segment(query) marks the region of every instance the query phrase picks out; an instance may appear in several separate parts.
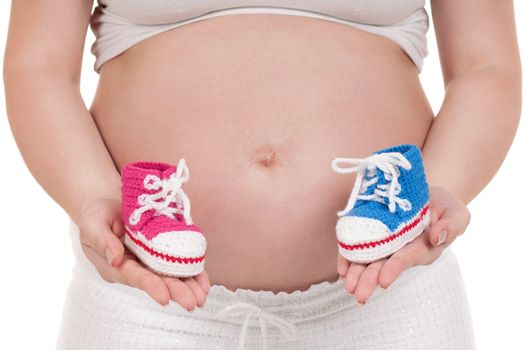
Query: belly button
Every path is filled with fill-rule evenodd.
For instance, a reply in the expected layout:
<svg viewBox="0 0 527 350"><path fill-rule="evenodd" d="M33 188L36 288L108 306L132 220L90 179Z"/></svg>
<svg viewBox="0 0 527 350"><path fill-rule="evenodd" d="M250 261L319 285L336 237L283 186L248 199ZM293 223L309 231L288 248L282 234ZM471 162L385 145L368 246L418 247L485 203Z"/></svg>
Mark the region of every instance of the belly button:
<svg viewBox="0 0 527 350"><path fill-rule="evenodd" d="M256 151L253 157L253 162L260 166L265 168L269 168L277 163L276 158L276 151L272 148L267 146L261 148Z"/></svg>

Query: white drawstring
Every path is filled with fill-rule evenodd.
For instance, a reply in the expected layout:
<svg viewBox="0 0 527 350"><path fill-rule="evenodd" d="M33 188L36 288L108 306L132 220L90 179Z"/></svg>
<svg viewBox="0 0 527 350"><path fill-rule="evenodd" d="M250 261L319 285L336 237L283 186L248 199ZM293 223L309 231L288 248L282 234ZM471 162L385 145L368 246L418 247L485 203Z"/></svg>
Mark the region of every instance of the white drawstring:
<svg viewBox="0 0 527 350"><path fill-rule="evenodd" d="M388 198L388 204L390 212L395 212L397 203L403 211L407 211L411 209L411 204L408 200L396 197L401 191L401 187L397 180L400 174L398 167L399 166L407 170L411 169L411 164L400 152L388 152L386 153L374 154L365 158L335 158L332 162L332 167L335 172L340 173L348 173L357 172L355 183L347 204L346 208L336 213L339 217L344 215L350 211L354 206L357 200L371 200L385 203L383 198ZM370 186L378 182L378 177L363 181L367 172L367 177L373 177L376 173L377 168L384 172L386 179L392 181L387 184L378 184L372 195L361 195ZM353 167L339 167L338 163L353 165Z"/></svg>
<svg viewBox="0 0 527 350"><path fill-rule="evenodd" d="M177 167L176 172L172 173L168 179L163 179L151 174L147 175L144 180L144 188L151 190L160 190L153 194L143 194L138 197L138 201L141 206L134 210L129 219L130 224L134 225L138 223L142 214L151 209L155 209L154 215L165 215L171 218L175 218L174 214L177 213L183 214L187 225L191 225L192 221L190 214L190 201L182 188L182 184L189 180L189 171L185 161L182 157ZM176 202L176 208L170 207L171 202Z"/></svg>
<svg viewBox="0 0 527 350"><path fill-rule="evenodd" d="M254 316L258 317L262 334L263 342L263 349L268 349L266 321L277 327L280 331L282 335L290 339L296 335L296 327L291 323L277 316L272 314L253 304L242 302L236 302L235 304L229 305L222 309L216 316L221 317L228 315L237 317L246 314L242 329L238 346L238 350L243 350L246 338L247 330L250 318Z"/></svg>

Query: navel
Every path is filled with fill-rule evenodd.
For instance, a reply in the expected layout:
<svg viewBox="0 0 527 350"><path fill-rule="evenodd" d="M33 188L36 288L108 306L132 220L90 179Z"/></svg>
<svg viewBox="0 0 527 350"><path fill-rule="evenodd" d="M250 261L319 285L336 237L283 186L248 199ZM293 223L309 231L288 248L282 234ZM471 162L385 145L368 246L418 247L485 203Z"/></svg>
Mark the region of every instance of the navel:
<svg viewBox="0 0 527 350"><path fill-rule="evenodd" d="M277 162L277 158L276 151L273 147L269 146L264 146L256 150L252 158L252 162L261 167L265 168L269 168L275 166Z"/></svg>

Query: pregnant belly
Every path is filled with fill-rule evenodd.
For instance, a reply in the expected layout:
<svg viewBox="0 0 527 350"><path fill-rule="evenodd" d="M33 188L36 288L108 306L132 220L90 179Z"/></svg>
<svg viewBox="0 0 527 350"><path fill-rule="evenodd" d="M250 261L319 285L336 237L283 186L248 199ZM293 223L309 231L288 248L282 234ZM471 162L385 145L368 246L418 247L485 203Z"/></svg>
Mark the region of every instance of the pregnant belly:
<svg viewBox="0 0 527 350"><path fill-rule="evenodd" d="M228 289L242 288L282 291L302 290L314 283L337 279L336 265L337 245L335 236L336 212L344 207L353 185L354 176L333 173L330 163L334 157L363 157L378 149L400 143L413 143L422 146L433 115L420 85L416 68L399 47L387 39L340 24L311 18L277 15L247 15L224 16L197 22L165 32L138 43L123 54L106 63L103 68L94 101L90 109L110 153L119 169L127 162L139 160L165 161L175 164L184 157L190 170L190 181L183 186L191 201L193 221L203 229L207 240L206 269L213 284L224 284Z"/></svg>

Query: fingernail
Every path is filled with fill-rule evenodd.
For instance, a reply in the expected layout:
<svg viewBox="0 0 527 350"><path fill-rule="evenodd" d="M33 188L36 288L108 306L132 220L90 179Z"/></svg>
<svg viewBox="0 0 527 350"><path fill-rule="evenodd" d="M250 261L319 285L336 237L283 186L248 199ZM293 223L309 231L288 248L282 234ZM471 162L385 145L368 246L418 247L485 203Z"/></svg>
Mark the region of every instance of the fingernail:
<svg viewBox="0 0 527 350"><path fill-rule="evenodd" d="M439 233L438 243L437 241L436 247L437 246L438 246L443 243L444 243L447 237L447 232L448 231L444 230Z"/></svg>
<svg viewBox="0 0 527 350"><path fill-rule="evenodd" d="M106 248L104 253L107 261L109 265L112 265L113 257L113 255L110 249L108 248Z"/></svg>

